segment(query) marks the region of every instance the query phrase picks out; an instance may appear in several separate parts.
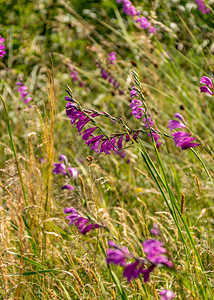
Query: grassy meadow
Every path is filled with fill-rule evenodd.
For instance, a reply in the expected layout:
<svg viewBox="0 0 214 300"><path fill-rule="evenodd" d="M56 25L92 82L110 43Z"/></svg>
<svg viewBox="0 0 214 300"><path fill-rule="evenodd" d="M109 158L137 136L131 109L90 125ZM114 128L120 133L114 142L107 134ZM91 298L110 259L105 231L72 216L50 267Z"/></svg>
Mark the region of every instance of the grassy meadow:
<svg viewBox="0 0 214 300"><path fill-rule="evenodd" d="M129 300L214 299L214 96L214 1L174 0L132 0L132 12L129 6L125 7L127 0L38 0L30 1L1 0L0 5L0 35L4 39L5 53L0 59L0 249L0 299L44 299L93 300L118 299ZM73 208L79 219L70 224L64 212L65 208ZM162 246L150 249L146 252L145 241L158 240ZM95 131L84 140L83 131L94 126ZM134 261L138 266L128 271L131 280L126 276L125 269ZM86 142L98 135L103 135L97 144ZM144 279L148 266L153 267L148 280ZM93 225L87 230L81 223L83 219ZM185 133L185 137L176 139L174 135L177 131ZM158 254L168 262L154 262ZM174 296L161 295L161 291L172 291ZM177 127L168 125L170 120L176 120ZM112 249L113 261L108 261L110 253L108 249ZM81 122L88 120L81 131ZM204 84L200 78L208 78ZM112 240L118 246L110 246ZM123 139L121 148L118 140ZM203 85L207 90L199 90Z"/></svg>

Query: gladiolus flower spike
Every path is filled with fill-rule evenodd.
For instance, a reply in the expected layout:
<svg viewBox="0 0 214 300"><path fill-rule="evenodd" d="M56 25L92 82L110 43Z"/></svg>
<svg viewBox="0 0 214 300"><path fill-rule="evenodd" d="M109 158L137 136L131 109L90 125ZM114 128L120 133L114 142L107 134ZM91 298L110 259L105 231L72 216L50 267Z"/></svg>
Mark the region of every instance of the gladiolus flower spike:
<svg viewBox="0 0 214 300"><path fill-rule="evenodd" d="M79 212L76 209L72 208L66 208L64 211L65 214L69 214L69 215L65 217L70 221L69 224L70 227L73 224L78 227L79 230L81 234L85 235L85 234L93 229L101 228L102 226L96 223L92 223L92 221L87 218L81 216Z"/></svg>
<svg viewBox="0 0 214 300"><path fill-rule="evenodd" d="M112 241L109 241L108 244L111 248L107 249L106 254L106 261L108 264L112 263L116 265L119 265L123 267L123 276L126 277L129 282L133 279L136 279L141 273L144 278L144 283L149 281L150 274L154 269L154 268L159 266L164 265L170 268L174 267L172 263L166 255L165 255L167 251L164 247L163 243L157 240L153 239L154 240L146 240L143 244L144 251L146 255L145 259L137 256L132 253L125 247L118 246L117 244ZM132 260L132 262L127 262L127 260ZM147 268L144 266L147 265Z"/></svg>
<svg viewBox="0 0 214 300"><path fill-rule="evenodd" d="M95 118L99 116L106 116L107 114L103 112L99 112L91 110L80 110L79 106L75 103L72 98L66 97L66 100L69 101L66 105L66 111L67 117L69 117L72 125L77 128L82 138L85 142L85 144L97 153L101 153L110 154L112 151L117 152L123 148L123 139L127 142L131 141L131 136L125 133L123 134L116 134L112 136L108 139L104 134L93 136L92 135L98 128L97 126L91 127L87 129L83 130L85 126ZM134 132L132 139L136 140L138 134Z"/></svg>
<svg viewBox="0 0 214 300"><path fill-rule="evenodd" d="M132 109L132 113L138 120L145 116L145 109L142 102L140 100L134 99L132 100L131 101L130 108ZM154 122L149 112L147 110L147 117L143 118L144 127L148 129L153 128L154 124ZM160 137L158 134L159 133L152 133L153 138L156 144L157 149L159 149L159 148L162 143L157 141L161 138ZM130 92L131 98L132 98L138 95L136 88L133 86ZM151 133L149 131L148 136L152 137L151 136Z"/></svg>
<svg viewBox="0 0 214 300"><path fill-rule="evenodd" d="M178 131L176 132L171 134L177 147L180 146L182 150L185 150L192 147L200 146L201 144L192 142L196 139L192 136L191 137L191 133L186 132L182 131ZM170 130L171 131L178 128L186 128L186 126L184 120L184 119L181 114L177 113L173 116L176 118L180 120L181 121L175 120L170 120L169 123L168 127Z"/></svg>

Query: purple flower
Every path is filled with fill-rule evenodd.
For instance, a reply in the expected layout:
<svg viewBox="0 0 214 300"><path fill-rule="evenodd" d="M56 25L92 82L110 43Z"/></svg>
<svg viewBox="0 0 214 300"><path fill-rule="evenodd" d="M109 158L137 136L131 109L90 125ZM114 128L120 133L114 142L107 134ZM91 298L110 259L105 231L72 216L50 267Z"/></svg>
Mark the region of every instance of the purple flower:
<svg viewBox="0 0 214 300"><path fill-rule="evenodd" d="M68 67L70 71L70 76L73 82L78 82L80 87L84 87L84 85L79 76L79 75L78 71L74 69L71 65L68 65Z"/></svg>
<svg viewBox="0 0 214 300"><path fill-rule="evenodd" d="M102 69L101 70L101 74L102 78L106 80L106 78L107 80L110 75L106 70Z"/></svg>
<svg viewBox="0 0 214 300"><path fill-rule="evenodd" d="M68 171L71 177L76 178L78 175L78 170L74 168L70 167L68 167Z"/></svg>
<svg viewBox="0 0 214 300"><path fill-rule="evenodd" d="M136 262L129 264L128 264L124 267L123 276L126 277L129 282L133 279L134 279L138 278L139 274L143 272L144 271L143 269L143 265L137 260L134 261Z"/></svg>
<svg viewBox="0 0 214 300"><path fill-rule="evenodd" d="M73 186L69 185L65 185L61 187L61 189L74 190L75 188Z"/></svg>
<svg viewBox="0 0 214 300"><path fill-rule="evenodd" d="M64 211L65 214L71 214L68 216L66 216L66 220L67 218L70 222L69 221L69 226L71 226L73 224L79 228L81 234L85 235L85 234L93 229L99 228L103 227L101 225L94 223L93 223L88 219L84 217L82 217L76 209L72 208L66 208Z"/></svg>
<svg viewBox="0 0 214 300"><path fill-rule="evenodd" d="M115 64L116 58L116 52L111 52L108 54L108 58L111 64Z"/></svg>
<svg viewBox="0 0 214 300"><path fill-rule="evenodd" d="M5 45L4 47L3 42L6 40L0 36L0 57L2 57L3 58L6 52L2 49L5 49Z"/></svg>
<svg viewBox="0 0 214 300"><path fill-rule="evenodd" d="M183 132L184 131L179 131L171 134L177 147L180 146L182 150L185 150L191 147L195 147L201 145L198 143L194 143L192 142L196 139L195 138L191 136L191 133ZM180 113L176 113L174 116L182 121L172 120L170 120L169 123L168 128L169 126L170 131L177 128L186 128L186 127L184 123L185 122L183 117Z"/></svg>
<svg viewBox="0 0 214 300"><path fill-rule="evenodd" d="M32 99L31 97L27 97L28 93L29 95L28 87L26 87L22 81L18 81L16 85L19 86L18 91L20 96L22 100L25 104L28 104Z"/></svg>
<svg viewBox="0 0 214 300"><path fill-rule="evenodd" d="M168 251L163 247L163 243L160 241L153 239L149 240L146 240L143 244L144 251L147 255L146 254L146 259L152 263L153 265L157 265L161 264L171 268L173 265L172 263L166 255L162 255Z"/></svg>
<svg viewBox="0 0 214 300"><path fill-rule="evenodd" d="M160 235L160 231L158 225L154 223L153 224L151 230L150 229L151 234L158 236Z"/></svg>
<svg viewBox="0 0 214 300"><path fill-rule="evenodd" d="M138 257L130 252L126 247L121 247L116 244L112 241L109 241L108 245L114 249L107 249L106 255L106 259L107 263L111 263L122 266L124 268L123 272L123 276L127 278L128 281L135 279L142 273L144 277L144 282L149 281L149 277L151 272L157 267L161 264L163 264L169 267L172 267L172 263L169 260L167 256L163 255L167 250L163 247L163 243L157 240L148 240L143 243L144 251L147 255L146 260L142 258ZM144 264L145 266L146 261L150 263L150 266L146 269L144 269ZM131 259L132 261L134 258L134 262L130 263L126 261Z"/></svg>
<svg viewBox="0 0 214 300"><path fill-rule="evenodd" d="M130 92L131 96L132 99L135 95L136 97L138 93L137 92L135 86L133 86Z"/></svg>
<svg viewBox="0 0 214 300"><path fill-rule="evenodd" d="M123 3L123 5L122 12L123 12L127 15L129 15L133 17L133 20L135 16L139 16L140 15L140 11L136 11L135 7L132 5L131 1L127 0L117 0L117 3ZM144 29L148 29L150 33L154 33L153 34L156 32L156 28L152 27L151 28L151 24L148 20L148 19L143 16L136 19L136 22L140 23L140 27Z"/></svg>
<svg viewBox="0 0 214 300"><path fill-rule="evenodd" d="M93 128L89 128L85 130L82 134L82 139L84 140L88 140L91 135L97 128L98 127L91 127Z"/></svg>
<svg viewBox="0 0 214 300"><path fill-rule="evenodd" d="M120 149L124 148L122 146L123 139L123 136L122 134L118 140L117 147Z"/></svg>
<svg viewBox="0 0 214 300"><path fill-rule="evenodd" d="M120 85L118 81L107 71L104 68L103 69L99 63L96 63L96 65L99 69L100 68L101 75L103 79L108 80L109 83L112 84L115 89L118 90ZM115 60L116 60L116 56L112 55L111 53L115 53L115 55L117 54L114 52L112 52L108 54L112 56L108 57L110 58L108 59L112 61L112 65ZM124 92L123 90L119 90L119 94L121 95L125 93Z"/></svg>
<svg viewBox="0 0 214 300"><path fill-rule="evenodd" d="M85 111L80 111L78 106L76 103L72 102L69 101L66 105L66 113L67 115L70 119L72 125L76 127L82 136L82 139L86 141L86 145L96 152L97 153L101 153L110 154L112 150L116 152L120 151L117 148L116 144L117 144L119 149L122 149L123 135L116 135L110 138L110 140L105 137L105 135L91 136L93 133L97 128L97 126L86 129L82 132L83 129L85 125L91 121L91 118L94 118L101 115L105 115L105 113L101 112L97 113L99 112L94 113L93 111L87 110L87 116L85 115ZM128 139L126 136L126 142L130 141L132 139L131 138L128 134ZM135 133L132 138L136 140L137 140L137 133Z"/></svg>
<svg viewBox="0 0 214 300"><path fill-rule="evenodd" d="M212 81L209 77L203 76L201 79L200 83L205 84L211 89L213 89L213 86Z"/></svg>
<svg viewBox="0 0 214 300"><path fill-rule="evenodd" d="M144 104L139 100L134 99L134 100L131 101L130 108L132 109L132 113L135 117L135 118L139 119L142 118L143 114L144 116L145 110L142 106Z"/></svg>
<svg viewBox="0 0 214 300"><path fill-rule="evenodd" d="M139 100L134 99L134 100L131 101L130 107L132 110L132 114L136 117L134 118L141 119L145 114L145 110L143 106L143 103ZM154 126L154 122L151 117L149 112L147 112L147 118L145 118L143 119L144 125L148 130ZM158 144L158 139L159 141L160 137L158 133L152 133L153 138L156 144L157 149L159 149L159 148L162 143L160 141ZM132 87L131 93L131 97L135 96L137 93L135 89L135 87ZM151 133L149 131L148 136L152 137L151 136Z"/></svg>
<svg viewBox="0 0 214 300"><path fill-rule="evenodd" d="M206 84L201 87L200 88L201 92L207 93L208 94L213 95L213 86L212 81L209 77L203 76L201 79L200 83L204 84Z"/></svg>
<svg viewBox="0 0 214 300"><path fill-rule="evenodd" d="M155 266L153 263L152 265L150 265L147 269L143 270L142 271L143 277L144 275L144 281L145 283L149 281L150 275L150 273L154 270Z"/></svg>
<svg viewBox="0 0 214 300"><path fill-rule="evenodd" d="M198 5L198 9L203 13L206 14L210 13L210 9L207 7L206 6L205 2L202 0L195 0L196 4Z"/></svg>
<svg viewBox="0 0 214 300"><path fill-rule="evenodd" d="M150 27L149 30L150 33L155 34L156 32L156 28L154 27Z"/></svg>
<svg viewBox="0 0 214 300"><path fill-rule="evenodd" d="M134 16L138 14L135 8L129 0L123 0L123 7L122 12L123 12L127 15L129 15L133 17Z"/></svg>
<svg viewBox="0 0 214 300"><path fill-rule="evenodd" d="M60 162L64 161L67 162L67 157L64 155L60 155L59 160Z"/></svg>
<svg viewBox="0 0 214 300"><path fill-rule="evenodd" d="M142 17L140 18L139 18L135 21L138 23L140 23L140 27L144 29L146 29L150 28L150 22L146 19L148 18Z"/></svg>
<svg viewBox="0 0 214 300"><path fill-rule="evenodd" d="M175 132L177 133L173 133L172 135L174 139L175 144L177 147L180 146L182 150L185 150L191 147L194 147L202 145L198 143L193 143L193 142L195 139L196 138L192 137L190 133L182 132Z"/></svg>
<svg viewBox="0 0 214 300"><path fill-rule="evenodd" d="M60 164L55 163L53 164L54 168L52 171L53 174L58 175L58 174L67 175L66 167L64 163L58 163Z"/></svg>
<svg viewBox="0 0 214 300"><path fill-rule="evenodd" d="M106 254L106 261L108 264L112 263L116 265L120 265L124 267L127 266L126 259L128 259L132 258L132 255L126 247L121 247L117 245L117 244L110 240L109 242L108 240L108 245L114 249L107 249Z"/></svg>
<svg viewBox="0 0 214 300"><path fill-rule="evenodd" d="M169 123L168 127L170 130L171 132L173 129L180 128L185 128L186 127L182 122L175 120L170 120Z"/></svg>
<svg viewBox="0 0 214 300"><path fill-rule="evenodd" d="M160 291L159 294L161 296L161 300L171 300L175 298L175 295L172 291L168 290L162 290L164 291Z"/></svg>

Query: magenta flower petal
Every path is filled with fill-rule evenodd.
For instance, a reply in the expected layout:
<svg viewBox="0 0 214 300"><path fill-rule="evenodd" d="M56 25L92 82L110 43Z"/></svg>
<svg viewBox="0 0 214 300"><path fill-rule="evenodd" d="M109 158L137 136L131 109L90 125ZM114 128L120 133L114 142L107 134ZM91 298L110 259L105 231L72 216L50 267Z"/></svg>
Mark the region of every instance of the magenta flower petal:
<svg viewBox="0 0 214 300"><path fill-rule="evenodd" d="M74 190L75 188L73 186L69 185L65 185L61 187L61 189Z"/></svg>
<svg viewBox="0 0 214 300"><path fill-rule="evenodd" d="M150 266L146 269L141 271L141 273L142 273L144 277L144 281L145 283L149 281L150 275L150 273L154 270L155 266L156 265L151 264L153 265Z"/></svg>
<svg viewBox="0 0 214 300"><path fill-rule="evenodd" d="M208 94L213 95L213 94L207 86L204 86L200 87L201 92L207 93Z"/></svg>
<svg viewBox="0 0 214 300"><path fill-rule="evenodd" d="M65 161L66 162L67 161L67 157L64 155L60 155L59 160L60 162Z"/></svg>
<svg viewBox="0 0 214 300"><path fill-rule="evenodd" d="M203 76L201 79L200 83L205 84L211 89L213 89L213 86L212 81L209 77Z"/></svg>
<svg viewBox="0 0 214 300"><path fill-rule="evenodd" d="M123 135L122 134L118 140L118 144L117 145L119 149L120 149L124 148L122 146L123 139Z"/></svg>
<svg viewBox="0 0 214 300"><path fill-rule="evenodd" d="M88 140L88 139L91 135L97 128L98 127L91 127L93 128L89 128L85 130L82 134L82 139L84 140Z"/></svg>
<svg viewBox="0 0 214 300"><path fill-rule="evenodd" d="M53 164L54 168L52 171L52 173L56 175L59 174L65 175L67 174L66 169L66 167L64 163L60 163L60 164L55 163Z"/></svg>
<svg viewBox="0 0 214 300"><path fill-rule="evenodd" d="M185 128L185 126L182 122L175 120L170 120L169 123L168 127L170 130L171 132L173 129L180 128Z"/></svg>
<svg viewBox="0 0 214 300"><path fill-rule="evenodd" d="M125 266L123 274L124 278L125 276L129 282L133 279L136 279L138 277L142 270L142 266L140 265L139 269L138 267L139 265L139 261L136 260L135 262L130 264L126 266Z"/></svg>
<svg viewBox="0 0 214 300"><path fill-rule="evenodd" d="M70 167L68 167L68 171L71 177L76 178L77 178L78 174L78 170L74 168Z"/></svg>

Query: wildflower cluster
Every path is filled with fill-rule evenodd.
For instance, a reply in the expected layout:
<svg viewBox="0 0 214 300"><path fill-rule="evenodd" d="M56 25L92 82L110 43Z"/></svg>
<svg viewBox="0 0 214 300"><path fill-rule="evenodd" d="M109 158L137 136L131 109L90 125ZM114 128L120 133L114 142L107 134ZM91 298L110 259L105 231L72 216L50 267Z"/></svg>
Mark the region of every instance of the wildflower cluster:
<svg viewBox="0 0 214 300"><path fill-rule="evenodd" d="M84 127L91 121L95 118L99 116L110 116L104 112L99 112L91 110L81 110L77 104L73 102L72 98L66 96L66 100L69 101L66 106L66 114L70 119L73 126L77 128L80 134L88 147L89 147L97 153L102 153L108 154L112 151L118 152L119 150L123 148L123 139L127 142L131 141L131 139L136 140L139 133L134 133L133 136L131 134L123 133L119 134L115 134L108 138L104 134L93 136L92 135L98 128L97 126L91 127L82 131Z"/></svg>
<svg viewBox="0 0 214 300"><path fill-rule="evenodd" d="M117 3L122 3L123 5L122 12L133 17L140 16L140 11L136 11L136 8L132 5L131 1L127 0L117 0ZM154 34L156 32L156 28L151 26L151 24L146 17L142 16L137 18L135 18L135 21L140 24L139 25L142 29L149 30L149 32Z"/></svg>
<svg viewBox="0 0 214 300"><path fill-rule="evenodd" d="M200 83L205 84L201 87L200 88L201 92L208 93L206 94L214 95L212 80L209 77L203 76L200 81Z"/></svg>
<svg viewBox="0 0 214 300"><path fill-rule="evenodd" d="M153 120L149 111L146 112L142 102L139 100L134 99L132 100L131 101L130 107L132 110L132 114L136 117L134 118L140 119L144 116L143 120L144 126L144 127L148 129L148 130L153 129L154 125L155 125ZM160 138L159 134L154 132L149 132L148 135L149 136L151 137L151 133L156 144L156 146L159 150L159 148L162 143L160 142L158 142ZM138 95L136 88L133 86L130 92L132 98Z"/></svg>
<svg viewBox="0 0 214 300"><path fill-rule="evenodd" d="M182 131L177 131L179 132L172 133L173 138L176 146L180 146L182 150L183 150L187 149L191 147L195 147L201 145L198 143L194 143L192 142L196 139L190 133ZM187 129L184 118L183 117L180 113L177 113L173 116L179 120L170 120L168 126L170 130L171 131L175 129L180 128L184 129L185 128Z"/></svg>
<svg viewBox="0 0 214 300"><path fill-rule="evenodd" d="M78 71L74 69L70 64L68 67L70 71L70 76L73 82L77 82L79 85L79 87L84 87L84 84L81 80L79 76L79 75Z"/></svg>
<svg viewBox="0 0 214 300"><path fill-rule="evenodd" d="M19 78L19 80L16 84L18 87L19 85L18 91L21 98L24 103L27 104L32 100L32 97L27 97L29 93L28 88L28 87L24 85L23 81Z"/></svg>
<svg viewBox="0 0 214 300"><path fill-rule="evenodd" d="M68 165L68 161L66 156L64 155L60 155L59 159L60 163L54 163L53 165L54 167L52 171L53 174L57 175L59 174L67 176L71 178L77 178L78 174L78 170L69 166ZM61 189L74 190L74 187L70 185L65 185L61 187Z"/></svg>
<svg viewBox="0 0 214 300"><path fill-rule="evenodd" d="M198 6L199 11L203 12L202 13L206 14L210 13L210 9L208 8L203 0L195 0L195 1Z"/></svg>
<svg viewBox="0 0 214 300"><path fill-rule="evenodd" d="M109 83L113 86L115 90L119 92L120 95L124 94L124 91L120 89L119 90L120 84L110 72L105 69L98 63L96 63L96 67L100 69L100 71L101 75L104 80L108 80Z"/></svg>
<svg viewBox="0 0 214 300"><path fill-rule="evenodd" d="M173 265L169 258L165 255L167 251L164 247L163 243L155 239L146 240L143 244L143 249L146 256L145 258L138 257L132 253L125 247L121 247L112 241L109 241L108 244L111 248L107 249L106 254L106 260L108 264L113 263L111 264L119 265L123 267L123 276L126 277L129 282L133 279L136 279L141 273L144 278L144 282L149 282L150 273L157 267L164 265L172 269ZM134 260L134 262L128 263L127 260ZM147 268L144 266L147 265Z"/></svg>
<svg viewBox="0 0 214 300"><path fill-rule="evenodd" d="M96 223L93 223L92 221L85 217L82 217L78 211L76 209L72 208L66 208L64 211L65 214L71 214L65 217L70 221L69 224L70 227L73 224L79 228L81 234L85 235L85 234L93 229L101 228L102 226Z"/></svg>
<svg viewBox="0 0 214 300"><path fill-rule="evenodd" d="M4 51L5 47L3 44L3 42L6 40L0 36L0 57L2 57L3 58L6 52Z"/></svg>

